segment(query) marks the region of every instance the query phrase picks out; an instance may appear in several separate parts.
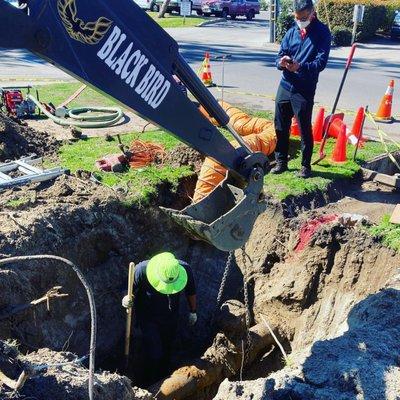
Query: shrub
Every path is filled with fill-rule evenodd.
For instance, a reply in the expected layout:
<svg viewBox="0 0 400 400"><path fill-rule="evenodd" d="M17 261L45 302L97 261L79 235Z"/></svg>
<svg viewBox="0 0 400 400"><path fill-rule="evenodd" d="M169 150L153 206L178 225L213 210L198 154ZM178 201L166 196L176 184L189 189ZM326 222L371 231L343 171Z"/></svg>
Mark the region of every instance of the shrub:
<svg viewBox="0 0 400 400"><path fill-rule="evenodd" d="M281 42L287 31L291 28L294 23L294 19L292 15L284 14L280 14L277 21L277 25L276 27L277 31L276 35L278 43L279 42Z"/></svg>
<svg viewBox="0 0 400 400"><path fill-rule="evenodd" d="M358 27L357 36L357 40L364 41L374 36L378 30L388 31L393 21L395 10L400 8L400 0L326 0L320 1L317 8L320 19L329 25L333 31L335 27L345 27L351 30L353 25L352 19L353 15L354 5L358 4L362 4L366 6L363 22Z"/></svg>
<svg viewBox="0 0 400 400"><path fill-rule="evenodd" d="M267 11L269 8L269 1L267 0L260 0L260 9L264 11Z"/></svg>
<svg viewBox="0 0 400 400"><path fill-rule="evenodd" d="M352 35L352 30L346 27L342 26L335 26L332 30L332 41L333 45L338 46L349 46L351 45Z"/></svg>
<svg viewBox="0 0 400 400"><path fill-rule="evenodd" d="M293 13L292 8L293 3L292 0L282 0L280 3L280 13L277 20L276 29L276 37L278 42L281 42L286 33L294 23Z"/></svg>

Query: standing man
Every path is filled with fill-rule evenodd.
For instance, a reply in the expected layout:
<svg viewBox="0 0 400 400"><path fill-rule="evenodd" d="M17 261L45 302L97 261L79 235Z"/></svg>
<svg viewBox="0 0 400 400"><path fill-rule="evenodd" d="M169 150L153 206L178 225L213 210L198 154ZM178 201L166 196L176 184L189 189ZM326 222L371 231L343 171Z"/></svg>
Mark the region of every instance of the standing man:
<svg viewBox="0 0 400 400"><path fill-rule="evenodd" d="M145 365L145 373L150 383L154 383L159 378L166 375L169 371L172 349L177 333L179 312L180 294L185 293L189 307L189 325L193 326L197 322L196 305L196 290L192 270L186 262L176 259L172 253L164 252L138 264L135 268L133 294L134 316L142 332L143 337L144 351L146 356ZM122 303L126 308L131 306L128 296L125 296Z"/></svg>
<svg viewBox="0 0 400 400"><path fill-rule="evenodd" d="M327 26L320 22L317 18L312 0L294 0L294 15L296 24L288 30L282 41L276 62L277 68L284 72L276 95L275 124L277 139L277 145L275 153L277 164L270 172L274 174L279 174L287 171L290 129L292 117L296 116L301 133L302 167L297 176L305 179L311 177L311 160L313 149L312 122L312 114L314 102L314 98L320 72L325 69L329 57L331 42L331 35Z"/></svg>

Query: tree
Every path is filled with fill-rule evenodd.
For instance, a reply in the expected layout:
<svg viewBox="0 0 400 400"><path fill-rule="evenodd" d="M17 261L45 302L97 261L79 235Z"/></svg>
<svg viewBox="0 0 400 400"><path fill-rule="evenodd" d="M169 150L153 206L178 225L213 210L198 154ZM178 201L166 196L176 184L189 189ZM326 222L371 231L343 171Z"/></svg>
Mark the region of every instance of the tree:
<svg viewBox="0 0 400 400"><path fill-rule="evenodd" d="M168 6L171 0L164 0L164 1L160 9L158 14L158 18L164 18L165 14L167 11Z"/></svg>

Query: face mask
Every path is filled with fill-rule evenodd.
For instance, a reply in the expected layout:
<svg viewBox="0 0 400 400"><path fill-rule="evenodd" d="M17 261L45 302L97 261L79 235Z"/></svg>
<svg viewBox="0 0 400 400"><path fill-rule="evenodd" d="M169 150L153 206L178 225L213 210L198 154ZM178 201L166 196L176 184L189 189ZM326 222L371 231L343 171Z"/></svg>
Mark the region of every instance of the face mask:
<svg viewBox="0 0 400 400"><path fill-rule="evenodd" d="M300 29L305 29L309 26L311 22L310 20L304 21L302 21L296 20L296 22Z"/></svg>

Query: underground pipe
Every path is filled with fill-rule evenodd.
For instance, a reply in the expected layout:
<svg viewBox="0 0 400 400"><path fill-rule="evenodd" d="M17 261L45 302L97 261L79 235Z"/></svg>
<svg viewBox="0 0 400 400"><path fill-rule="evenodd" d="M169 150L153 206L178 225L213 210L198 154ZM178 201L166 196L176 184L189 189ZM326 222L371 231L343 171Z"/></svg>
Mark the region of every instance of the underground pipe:
<svg viewBox="0 0 400 400"><path fill-rule="evenodd" d="M241 340L236 340L234 344L228 340L223 334L218 334L215 339L213 344L200 359L194 360L192 364L182 367L174 372L169 378L154 385L150 390L154 395L157 400L180 400L186 398L194 393L211 385L221 382L227 377L232 376L237 373L240 369L242 361L242 340L247 341L245 337ZM251 347L248 359L248 364L251 364L261 352L261 351L274 344L274 340L265 324L259 324L252 327L249 331L251 342Z"/></svg>

